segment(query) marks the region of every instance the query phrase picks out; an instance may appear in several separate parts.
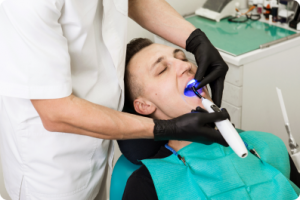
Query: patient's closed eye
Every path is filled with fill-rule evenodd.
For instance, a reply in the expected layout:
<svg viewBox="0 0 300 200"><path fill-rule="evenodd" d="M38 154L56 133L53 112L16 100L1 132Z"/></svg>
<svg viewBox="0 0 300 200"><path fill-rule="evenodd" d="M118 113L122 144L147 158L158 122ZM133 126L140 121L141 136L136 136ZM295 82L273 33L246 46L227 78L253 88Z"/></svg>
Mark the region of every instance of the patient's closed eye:
<svg viewBox="0 0 300 200"><path fill-rule="evenodd" d="M167 69L167 67L166 67L157 75L159 75L166 71Z"/></svg>

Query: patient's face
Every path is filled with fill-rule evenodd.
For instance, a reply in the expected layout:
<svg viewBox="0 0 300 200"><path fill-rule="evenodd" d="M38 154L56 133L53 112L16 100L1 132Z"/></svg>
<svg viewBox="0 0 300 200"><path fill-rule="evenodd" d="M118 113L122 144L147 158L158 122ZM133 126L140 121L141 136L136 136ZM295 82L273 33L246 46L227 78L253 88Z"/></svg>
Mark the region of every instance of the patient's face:
<svg viewBox="0 0 300 200"><path fill-rule="evenodd" d="M196 96L188 97L184 95L184 91L188 82L193 79L196 71L196 66L193 64L187 61L185 54L181 51L177 49L163 45L157 44L153 44L139 51L131 60L128 67L131 73L136 77L142 88L142 95L136 99L134 104L137 112L144 114L152 114L153 117L160 119L167 119L174 118L186 113L190 112L198 106L203 107L201 100ZM153 113L141 113L145 107L140 107L141 109L137 109L137 106L141 103L135 103L142 100L151 106ZM209 95L205 87L200 93L206 98L210 99Z"/></svg>

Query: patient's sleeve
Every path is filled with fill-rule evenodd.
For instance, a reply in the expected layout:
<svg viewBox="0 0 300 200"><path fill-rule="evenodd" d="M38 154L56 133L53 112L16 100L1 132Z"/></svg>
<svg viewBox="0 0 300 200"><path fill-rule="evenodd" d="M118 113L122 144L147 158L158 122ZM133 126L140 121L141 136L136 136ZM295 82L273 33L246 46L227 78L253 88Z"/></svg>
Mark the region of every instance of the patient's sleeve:
<svg viewBox="0 0 300 200"><path fill-rule="evenodd" d="M294 184L300 188L300 175L297 170L297 169L293 161L289 155L289 157L291 170L290 175L290 179Z"/></svg>
<svg viewBox="0 0 300 200"><path fill-rule="evenodd" d="M158 200L158 199L154 184L150 174L148 170L145 166L142 166L142 167L135 171L129 178L126 185L122 200Z"/></svg>

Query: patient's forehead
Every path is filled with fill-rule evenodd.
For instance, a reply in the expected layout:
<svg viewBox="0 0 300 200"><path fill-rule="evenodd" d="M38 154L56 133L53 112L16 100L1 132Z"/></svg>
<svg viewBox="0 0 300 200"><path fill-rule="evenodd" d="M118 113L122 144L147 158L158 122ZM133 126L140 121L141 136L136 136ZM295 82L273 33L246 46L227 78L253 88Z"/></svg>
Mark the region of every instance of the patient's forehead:
<svg viewBox="0 0 300 200"><path fill-rule="evenodd" d="M131 59L128 66L131 73L137 73L142 71L146 71L149 66L156 61L157 58L161 56L172 56L175 48L160 44L152 44L144 48L134 55Z"/></svg>
<svg viewBox="0 0 300 200"><path fill-rule="evenodd" d="M167 45L157 44L156 43L149 45L150 46L144 48L139 52L136 54L141 54L150 56L150 54L152 55L158 53L168 53L172 54L172 53L174 49L173 47L165 46Z"/></svg>

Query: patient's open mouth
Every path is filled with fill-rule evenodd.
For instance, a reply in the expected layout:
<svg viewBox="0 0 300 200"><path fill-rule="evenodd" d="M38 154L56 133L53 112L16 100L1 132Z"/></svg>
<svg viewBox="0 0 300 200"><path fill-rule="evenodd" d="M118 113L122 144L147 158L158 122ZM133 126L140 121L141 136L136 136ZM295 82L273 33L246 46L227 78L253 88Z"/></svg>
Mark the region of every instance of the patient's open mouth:
<svg viewBox="0 0 300 200"><path fill-rule="evenodd" d="M193 79L191 80L187 83L186 88L191 88L193 85L194 87L194 85L196 81L197 80Z"/></svg>
<svg viewBox="0 0 300 200"><path fill-rule="evenodd" d="M191 97L196 96L196 95L193 90L192 87L195 86L196 82L196 81L197 80L193 79L188 82L184 91L184 95L188 97ZM202 92L202 88L198 89L198 92L200 93Z"/></svg>
<svg viewBox="0 0 300 200"><path fill-rule="evenodd" d="M196 96L195 95L195 94L192 89L192 88L195 84L196 83L195 79L192 79L192 80L188 82L184 91L184 95L188 97Z"/></svg>

